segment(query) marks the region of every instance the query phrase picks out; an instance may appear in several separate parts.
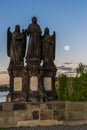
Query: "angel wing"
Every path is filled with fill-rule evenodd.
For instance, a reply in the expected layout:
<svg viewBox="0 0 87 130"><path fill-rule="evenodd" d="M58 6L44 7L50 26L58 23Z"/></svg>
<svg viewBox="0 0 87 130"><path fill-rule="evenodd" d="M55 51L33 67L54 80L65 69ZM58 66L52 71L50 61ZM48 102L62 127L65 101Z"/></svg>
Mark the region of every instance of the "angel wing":
<svg viewBox="0 0 87 130"><path fill-rule="evenodd" d="M10 48L12 39L12 35L10 31L10 26L7 30L7 54L10 58Z"/></svg>
<svg viewBox="0 0 87 130"><path fill-rule="evenodd" d="M54 30L52 37L51 35L52 39L53 47L53 60L55 60L55 54L56 42L56 34Z"/></svg>

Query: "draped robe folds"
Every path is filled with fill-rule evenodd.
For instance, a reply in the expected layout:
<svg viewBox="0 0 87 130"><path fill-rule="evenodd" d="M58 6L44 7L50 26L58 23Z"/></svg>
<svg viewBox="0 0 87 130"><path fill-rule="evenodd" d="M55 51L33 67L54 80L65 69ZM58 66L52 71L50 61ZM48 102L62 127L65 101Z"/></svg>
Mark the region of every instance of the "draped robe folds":
<svg viewBox="0 0 87 130"><path fill-rule="evenodd" d="M42 46L42 51L43 55L42 53L44 61L46 59L49 61L54 60L54 52L55 54L54 48L55 44L52 39L52 36L48 35L50 34L45 34L42 39L43 47Z"/></svg>
<svg viewBox="0 0 87 130"><path fill-rule="evenodd" d="M34 23L33 23L28 26L28 30L27 30L29 35L31 36L29 38L28 49L26 58L27 60L32 59L39 59L40 61L41 55L41 30L39 25Z"/></svg>
<svg viewBox="0 0 87 130"><path fill-rule="evenodd" d="M22 50L23 46L22 48L22 40L21 39L23 38L23 34L22 36L21 34L17 32L13 32L12 35L12 42L10 50L10 54L11 58L14 62L18 62L23 61L23 57Z"/></svg>

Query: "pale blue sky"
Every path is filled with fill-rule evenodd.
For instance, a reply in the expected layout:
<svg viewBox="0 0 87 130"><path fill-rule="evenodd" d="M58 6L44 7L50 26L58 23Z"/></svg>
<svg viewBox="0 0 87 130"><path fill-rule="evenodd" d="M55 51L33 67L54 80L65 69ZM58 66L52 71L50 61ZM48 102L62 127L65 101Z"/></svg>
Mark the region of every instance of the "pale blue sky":
<svg viewBox="0 0 87 130"><path fill-rule="evenodd" d="M38 19L38 24L41 26L42 30L42 32L47 25L50 29L50 31L51 35L53 31L55 31L57 36L56 41L56 58L55 62L57 66L65 62L70 62L77 63L82 62L86 64L87 64L87 0L0 0L0 71L8 69L7 68L9 63L9 59L7 56L6 52L7 40L6 42L7 36L6 38L7 33L7 29L10 25L11 29L11 31L14 31L14 28L16 24L19 24L21 26L21 30L23 28L27 28L28 24L32 23L31 22L31 18L32 16L36 16ZM64 49L64 47L67 43L70 47L70 51L66 52Z"/></svg>

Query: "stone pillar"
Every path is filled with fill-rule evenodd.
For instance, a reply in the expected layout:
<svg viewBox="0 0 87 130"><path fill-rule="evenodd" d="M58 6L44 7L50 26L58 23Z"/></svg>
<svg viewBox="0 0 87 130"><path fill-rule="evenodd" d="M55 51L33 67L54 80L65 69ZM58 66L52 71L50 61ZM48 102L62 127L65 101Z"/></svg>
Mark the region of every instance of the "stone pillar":
<svg viewBox="0 0 87 130"><path fill-rule="evenodd" d="M10 88L9 93L7 97L7 101L26 101L26 89L24 85L25 77L25 70L24 66L20 67L16 66L12 67L9 67L8 70L10 78Z"/></svg>
<svg viewBox="0 0 87 130"><path fill-rule="evenodd" d="M44 80L44 86L45 92L47 96L47 99L48 101L57 100L57 96L55 90L55 81L56 69L55 65L50 65L52 64L45 66L44 67L44 78L43 76Z"/></svg>
<svg viewBox="0 0 87 130"><path fill-rule="evenodd" d="M26 69L27 71L26 75L27 79L26 83L27 81L27 91L28 89L27 96L27 101L31 102L35 102L39 101L40 97L39 99L39 75L40 61L35 60L31 59L33 60L29 60L27 63Z"/></svg>

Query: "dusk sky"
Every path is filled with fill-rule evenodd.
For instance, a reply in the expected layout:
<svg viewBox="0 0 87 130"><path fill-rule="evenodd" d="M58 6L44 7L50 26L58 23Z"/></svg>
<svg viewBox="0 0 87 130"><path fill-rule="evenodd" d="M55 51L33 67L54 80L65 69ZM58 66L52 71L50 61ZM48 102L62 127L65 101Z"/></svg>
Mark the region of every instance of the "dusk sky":
<svg viewBox="0 0 87 130"><path fill-rule="evenodd" d="M55 61L56 65L57 66L61 65L66 62L72 62L74 67L74 64L77 64L81 62L85 64L87 64L87 0L0 0L0 71L6 71L9 63L9 59L7 56L7 29L10 25L11 29L12 33L13 32L16 24L18 24L24 29L28 27L28 26L31 22L31 18L32 16L36 16L38 20L38 24L39 24L43 32L45 27L49 27L51 35L54 30L56 33L56 57ZM70 50L66 51L64 50L64 46L67 45L70 47Z"/></svg>

